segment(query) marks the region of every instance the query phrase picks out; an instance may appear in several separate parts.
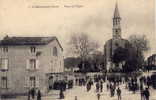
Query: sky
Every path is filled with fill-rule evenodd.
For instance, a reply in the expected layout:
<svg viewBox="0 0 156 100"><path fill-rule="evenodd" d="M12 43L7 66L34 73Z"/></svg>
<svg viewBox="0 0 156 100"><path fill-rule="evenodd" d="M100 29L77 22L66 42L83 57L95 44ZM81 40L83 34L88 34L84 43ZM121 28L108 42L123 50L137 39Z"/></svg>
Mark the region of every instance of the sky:
<svg viewBox="0 0 156 100"><path fill-rule="evenodd" d="M12 36L57 36L57 37L61 44L64 49L65 56L68 54L67 49L68 45L67 44L71 34L75 33L78 34L83 32L87 34L95 40L99 42L101 50L103 50L103 46L107 40L112 39L112 19L115 7L115 3L118 2L118 6L121 18L122 18L121 22L122 32L122 37L126 39L131 35L136 34L142 35L146 35L149 41L151 49L144 56L148 56L156 52L156 38L155 29L154 4L154 0L0 0L0 39L7 35Z"/></svg>

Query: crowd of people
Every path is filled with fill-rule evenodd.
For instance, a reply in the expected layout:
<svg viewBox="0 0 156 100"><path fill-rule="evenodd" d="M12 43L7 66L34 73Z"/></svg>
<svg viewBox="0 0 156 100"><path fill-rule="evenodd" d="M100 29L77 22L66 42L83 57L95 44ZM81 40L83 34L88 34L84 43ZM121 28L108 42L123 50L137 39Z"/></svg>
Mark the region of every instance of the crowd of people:
<svg viewBox="0 0 156 100"><path fill-rule="evenodd" d="M88 79L88 81L86 81L86 88L87 92L91 90L92 85L95 84L97 95L97 99L100 100L101 93L103 92L103 84L106 80L107 82L106 87L108 92L109 90L110 92L110 97L114 97L116 93L118 100L121 100L122 98L122 89L120 88L120 84L121 85L125 84L125 89L129 90L127 91L132 91L132 93L133 93L139 92L141 95L141 100L149 100L150 95L149 88L151 85L151 81L150 77L144 77L144 76L139 78L135 77L120 77L114 78L116 77L111 78L107 78L107 81L106 78L100 77L92 79L93 78Z"/></svg>
<svg viewBox="0 0 156 100"><path fill-rule="evenodd" d="M124 88L128 90L126 91L132 91L132 93L140 93L141 99L139 100L149 100L150 94L149 89L151 85L151 81L150 77L138 77L140 78L134 77L111 77L111 78L103 76L100 76L96 77L85 77L77 79L76 78L74 84L73 81L68 81L70 82L66 83L63 81L58 85L60 92L59 97L60 99L64 99L65 98L64 91L66 91L67 88L73 88L74 85L80 86L84 86L86 87L86 91L89 92L95 84L95 89L97 97L97 100L100 100L100 98L102 95L103 91L106 92L103 90L104 84L105 82L106 86L106 89L110 96L111 97L117 96L118 100L122 100L122 90L121 85L126 87ZM37 90L33 88L28 92L28 100L30 100L36 98L38 98L34 100L42 100L41 99L41 94L40 90L35 91ZM78 100L78 96L77 97L76 95L75 100Z"/></svg>

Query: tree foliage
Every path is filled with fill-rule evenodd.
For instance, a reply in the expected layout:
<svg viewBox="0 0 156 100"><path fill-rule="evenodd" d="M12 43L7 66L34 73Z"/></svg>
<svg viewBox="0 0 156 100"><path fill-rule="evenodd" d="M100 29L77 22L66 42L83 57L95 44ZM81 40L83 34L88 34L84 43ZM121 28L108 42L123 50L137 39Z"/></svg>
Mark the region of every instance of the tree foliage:
<svg viewBox="0 0 156 100"><path fill-rule="evenodd" d="M119 47L115 50L112 58L112 60L117 66L120 62L122 64L123 61L125 61L124 65L122 67L122 71L125 72L130 72L138 70L142 68L142 64L144 63L144 52L148 51L149 49L149 43L145 35L131 35L129 38L129 43L125 48Z"/></svg>
<svg viewBox="0 0 156 100"><path fill-rule="evenodd" d="M81 61L80 58L74 57L68 57L64 59L64 64L65 68L71 68L78 67L78 65L80 62Z"/></svg>
<svg viewBox="0 0 156 100"><path fill-rule="evenodd" d="M132 57L136 60L136 64L138 68L142 68L142 64L144 63L144 53L150 49L149 42L145 35L131 35L129 38L129 40L132 45L132 46L134 49L136 53L135 59L134 57Z"/></svg>
<svg viewBox="0 0 156 100"><path fill-rule="evenodd" d="M149 45L149 41L147 39L145 35L131 35L129 38L129 40L132 45L137 51L138 52L144 53L145 52L149 50L150 49Z"/></svg>
<svg viewBox="0 0 156 100"><path fill-rule="evenodd" d="M76 57L80 58L80 64L79 62L78 66L81 72L86 72L95 71L93 70L98 68L94 68L92 67L97 67L92 63L90 62L91 60L90 61L89 56L93 54L95 52L96 52L99 47L99 46L98 42L94 40L86 34L84 33L81 33L77 34L72 34L69 41L69 53Z"/></svg>
<svg viewBox="0 0 156 100"><path fill-rule="evenodd" d="M127 60L128 56L129 53L127 48L118 47L114 52L114 54L112 60L114 63L119 63L123 61Z"/></svg>

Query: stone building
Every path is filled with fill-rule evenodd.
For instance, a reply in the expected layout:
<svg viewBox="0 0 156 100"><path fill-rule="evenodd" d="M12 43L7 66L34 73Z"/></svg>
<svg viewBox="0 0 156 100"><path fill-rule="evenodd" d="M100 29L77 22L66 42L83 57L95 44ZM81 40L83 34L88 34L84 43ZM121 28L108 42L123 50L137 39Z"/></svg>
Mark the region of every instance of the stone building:
<svg viewBox="0 0 156 100"><path fill-rule="evenodd" d="M56 37L6 37L0 41L0 85L1 89L0 92L3 94L10 94L8 93L15 94L21 94L25 93L30 89L34 87L40 89L43 93L47 93L49 86L51 86L54 82L55 81L60 79L62 72L64 72L64 66L63 49L58 40Z"/></svg>
<svg viewBox="0 0 156 100"><path fill-rule="evenodd" d="M109 71L109 70L114 68L115 66L115 65L112 61L112 59L111 59L113 55L115 50L119 47L126 48L124 47L128 46L129 42L128 40L122 38L121 32L122 34L121 25L121 19L118 8L118 4L116 3L114 14L113 18L113 22L112 35L112 39L111 39L107 41L106 42L104 46L105 66L107 71ZM119 64L119 67L122 67L122 64Z"/></svg>

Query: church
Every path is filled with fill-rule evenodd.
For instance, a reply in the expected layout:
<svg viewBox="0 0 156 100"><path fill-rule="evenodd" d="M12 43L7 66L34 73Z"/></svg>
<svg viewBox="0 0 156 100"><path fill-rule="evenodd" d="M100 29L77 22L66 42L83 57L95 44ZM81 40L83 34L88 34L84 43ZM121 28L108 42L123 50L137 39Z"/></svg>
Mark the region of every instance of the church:
<svg viewBox="0 0 156 100"><path fill-rule="evenodd" d="M116 2L114 13L112 20L113 20L112 36L112 38L107 41L106 42L104 46L104 54L105 58L104 56L105 60L104 58L105 66L106 70L110 72L113 68L114 70L116 66L115 65L112 61L112 58L115 50L119 47L125 48L129 43L129 41L125 39L122 38L122 34L121 23L121 19L118 8L118 4ZM122 64L118 64L120 65L117 67L122 68Z"/></svg>

